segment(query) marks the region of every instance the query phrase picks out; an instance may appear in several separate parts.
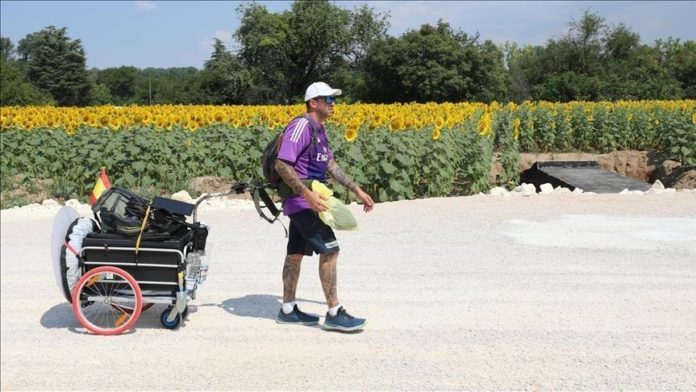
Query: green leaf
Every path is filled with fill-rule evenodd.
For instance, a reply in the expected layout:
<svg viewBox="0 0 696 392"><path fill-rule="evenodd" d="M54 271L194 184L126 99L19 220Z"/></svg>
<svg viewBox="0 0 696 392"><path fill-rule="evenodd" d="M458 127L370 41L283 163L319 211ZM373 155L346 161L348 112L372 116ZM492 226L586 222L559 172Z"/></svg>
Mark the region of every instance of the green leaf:
<svg viewBox="0 0 696 392"><path fill-rule="evenodd" d="M386 161L382 161L380 165L380 166L385 173L390 174L396 172L397 168L393 165L390 163Z"/></svg>

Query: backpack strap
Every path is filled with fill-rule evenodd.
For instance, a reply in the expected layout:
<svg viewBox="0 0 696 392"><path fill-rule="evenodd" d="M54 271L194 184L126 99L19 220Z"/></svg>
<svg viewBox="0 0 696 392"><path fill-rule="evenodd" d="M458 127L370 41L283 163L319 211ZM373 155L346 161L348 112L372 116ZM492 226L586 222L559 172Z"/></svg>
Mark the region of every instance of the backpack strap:
<svg viewBox="0 0 696 392"><path fill-rule="evenodd" d="M314 124L314 120L312 119L308 113L303 113L303 114L299 116L307 120L309 124L312 131L311 138L312 144L315 150L316 150L316 145L318 130L315 126ZM308 146L302 151L302 155L304 153L309 146Z"/></svg>
<svg viewBox="0 0 696 392"><path fill-rule="evenodd" d="M316 151L316 142L318 131L314 124L313 119L311 119L308 113L304 113L294 118L291 122L296 120L300 118L303 118L307 120L310 126L312 132L311 137L311 141L314 148ZM308 145L304 147L302 151L298 155L298 157L306 152L309 147L309 143ZM281 143L278 143L277 146L276 154L279 152ZM288 127L286 127L281 134L282 135L287 131ZM282 142L282 136L281 140Z"/></svg>
<svg viewBox="0 0 696 392"><path fill-rule="evenodd" d="M261 218L272 224L276 221L280 222L283 227L285 231L285 237L288 238L288 230L278 218L281 212L275 205L264 188L255 187L252 193L252 197L255 207ZM272 218L268 217L261 209L266 207L272 216ZM261 206L261 202L263 202L264 206Z"/></svg>

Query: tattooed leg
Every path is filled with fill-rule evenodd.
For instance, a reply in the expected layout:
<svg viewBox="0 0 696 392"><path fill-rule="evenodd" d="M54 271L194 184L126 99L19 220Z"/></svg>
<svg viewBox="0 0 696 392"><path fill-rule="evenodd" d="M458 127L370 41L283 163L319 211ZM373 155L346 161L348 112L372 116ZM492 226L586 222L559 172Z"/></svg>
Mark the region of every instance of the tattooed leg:
<svg viewBox="0 0 696 392"><path fill-rule="evenodd" d="M304 255L301 254L286 255L282 274L284 290L283 297L283 302L287 303L295 300L296 296L296 290L300 272L301 262Z"/></svg>
<svg viewBox="0 0 696 392"><path fill-rule="evenodd" d="M338 252L320 254L319 267L319 273L324 293L329 307L334 307L338 305L337 288L337 264Z"/></svg>

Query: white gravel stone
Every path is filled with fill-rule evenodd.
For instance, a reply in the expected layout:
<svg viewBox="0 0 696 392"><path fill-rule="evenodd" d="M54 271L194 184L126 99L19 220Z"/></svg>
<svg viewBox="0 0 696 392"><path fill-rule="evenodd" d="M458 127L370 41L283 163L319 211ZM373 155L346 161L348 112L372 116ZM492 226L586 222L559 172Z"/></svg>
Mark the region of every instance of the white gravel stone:
<svg viewBox="0 0 696 392"><path fill-rule="evenodd" d="M65 202L65 205L76 209L81 207L83 205L76 199L69 199L69 200Z"/></svg>
<svg viewBox="0 0 696 392"><path fill-rule="evenodd" d="M659 190L665 189L664 185L662 184L660 180L656 180L652 186L651 185L651 189L661 189Z"/></svg>
<svg viewBox="0 0 696 392"><path fill-rule="evenodd" d="M563 187L556 187L553 191L554 194L568 194L572 193L570 190L570 189Z"/></svg>
<svg viewBox="0 0 696 392"><path fill-rule="evenodd" d="M522 183L522 184L518 186L512 191L513 193L522 195L527 197L536 194L536 187L532 184Z"/></svg>
<svg viewBox="0 0 696 392"><path fill-rule="evenodd" d="M657 187L651 187L647 192L646 190L646 194L653 195L658 194L662 194L666 192L667 191L663 188ZM659 180L658 181L659 183Z"/></svg>
<svg viewBox="0 0 696 392"><path fill-rule="evenodd" d="M173 194L172 193L171 199L172 199L185 202L191 202L192 198L188 192L184 190L182 190Z"/></svg>
<svg viewBox="0 0 696 392"><path fill-rule="evenodd" d="M580 194L584 193L584 190L580 188L576 188L571 192L575 194Z"/></svg>
<svg viewBox="0 0 696 392"><path fill-rule="evenodd" d="M550 194L552 193L554 189L552 185L548 183L545 183L540 186L540 192L538 193L545 194Z"/></svg>
<svg viewBox="0 0 696 392"><path fill-rule="evenodd" d="M492 188L489 192L490 195L495 196L504 196L509 192L503 187L494 187L496 188Z"/></svg>
<svg viewBox="0 0 696 392"><path fill-rule="evenodd" d="M61 205L56 201L53 199L46 199L42 202L42 206L47 207L57 207Z"/></svg>

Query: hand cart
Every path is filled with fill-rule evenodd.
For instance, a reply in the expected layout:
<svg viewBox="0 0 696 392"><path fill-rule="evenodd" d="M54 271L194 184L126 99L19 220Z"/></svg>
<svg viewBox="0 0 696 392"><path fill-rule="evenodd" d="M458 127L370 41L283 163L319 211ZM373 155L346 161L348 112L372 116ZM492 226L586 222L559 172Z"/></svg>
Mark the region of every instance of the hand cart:
<svg viewBox="0 0 696 392"><path fill-rule="evenodd" d="M235 183L230 191L206 195L194 205L182 203L192 207L193 223L184 225L186 229L166 240L136 242L134 238L102 235L98 232L90 233L83 240L78 259L81 276L72 290L71 300L75 316L84 327L95 334L104 335L119 334L134 327L141 313L155 304L167 304L167 308L160 315L160 322L165 328L176 329L188 313L188 302L196 298L196 289L206 281L210 254L210 244L205 244L210 227L197 221L197 209L203 201L210 198L248 191L253 195L256 208L260 215L270 222L277 220L278 211L264 190L273 186L241 183ZM158 200L176 208L178 201L156 197L153 204ZM266 207L275 218L270 220L262 211Z"/></svg>

